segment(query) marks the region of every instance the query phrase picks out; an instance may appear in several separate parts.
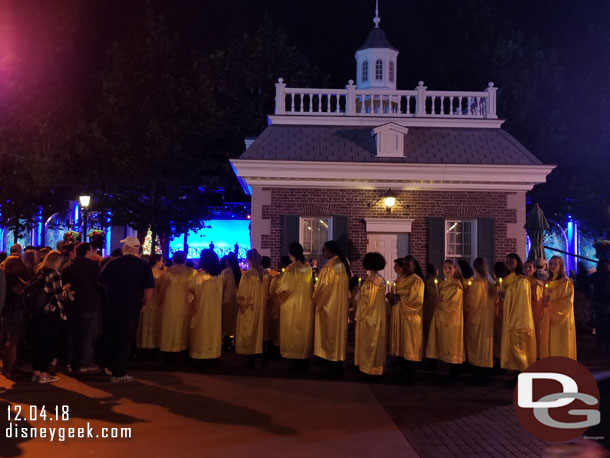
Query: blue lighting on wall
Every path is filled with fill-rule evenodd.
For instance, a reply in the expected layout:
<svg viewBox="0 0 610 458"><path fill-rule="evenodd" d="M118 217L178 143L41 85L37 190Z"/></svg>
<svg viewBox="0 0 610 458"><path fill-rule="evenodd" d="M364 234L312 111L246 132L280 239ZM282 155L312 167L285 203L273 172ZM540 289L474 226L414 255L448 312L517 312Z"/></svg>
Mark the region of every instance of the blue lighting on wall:
<svg viewBox="0 0 610 458"><path fill-rule="evenodd" d="M77 202L74 207L74 224L75 228L77 228L80 222L80 206Z"/></svg>
<svg viewBox="0 0 610 458"><path fill-rule="evenodd" d="M210 243L213 243L215 252L220 257L234 251L236 242L239 247L238 258L245 258L245 252L251 248L250 235L250 220L211 220L205 222L206 227L198 231L190 231L187 238L188 244L188 259L198 259L202 250L210 248ZM170 242L170 253L184 250L184 234L176 237Z"/></svg>

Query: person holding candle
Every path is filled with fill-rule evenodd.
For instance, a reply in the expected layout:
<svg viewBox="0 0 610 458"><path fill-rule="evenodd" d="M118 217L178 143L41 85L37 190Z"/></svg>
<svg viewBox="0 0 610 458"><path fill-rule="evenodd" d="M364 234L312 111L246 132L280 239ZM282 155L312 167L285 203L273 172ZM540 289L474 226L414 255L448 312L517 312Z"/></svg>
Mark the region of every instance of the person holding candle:
<svg viewBox="0 0 610 458"><path fill-rule="evenodd" d="M498 362L498 366L499 364L502 330L503 304L503 295L504 291L502 283L504 278L505 278L510 274L504 262L496 262L493 267L496 291L494 327L494 334L493 351L494 357Z"/></svg>
<svg viewBox="0 0 610 458"><path fill-rule="evenodd" d="M496 295L496 287L490 274L487 262L484 258L478 257L473 264L475 274L466 291L464 299L465 334L465 343L467 362L475 367L476 382L480 384L487 384L489 380L489 371L484 368L493 368L493 344Z"/></svg>
<svg viewBox="0 0 610 458"><path fill-rule="evenodd" d="M201 360L215 359L221 357L222 341L222 320L223 280L221 275L222 269L216 253L210 249L201 250L198 274L191 279L188 286L192 299L191 317L189 337L189 354L191 358Z"/></svg>
<svg viewBox="0 0 610 458"><path fill-rule="evenodd" d="M512 370L523 371L536 360L536 343L535 330L531 306L531 286L523 271L523 265L520 257L516 253L511 253L506 256L505 264L510 274L503 279L502 291L503 297L503 308L502 331L500 354L500 364L502 368Z"/></svg>
<svg viewBox="0 0 610 458"><path fill-rule="evenodd" d="M531 303L536 335L537 358L540 358L540 350L541 336L540 331L542 322L550 320L549 319L548 313L545 313L542 301L544 293L544 283L540 280L536 270L536 264L532 261L529 260L524 263L524 270L527 277L530 282L531 288Z"/></svg>
<svg viewBox="0 0 610 458"><path fill-rule="evenodd" d="M426 351L427 358L439 359L449 364L449 374L446 381L448 385L457 380L459 373L459 365L464 361L463 320L463 294L462 275L459 267L454 259L446 259L443 264L444 281L440 282L439 291L439 299L430 326Z"/></svg>
<svg viewBox="0 0 610 458"><path fill-rule="evenodd" d="M305 260L302 245L297 242L292 242L288 249L291 263L286 267L284 272L279 277L275 293L279 307L279 349L282 357L295 360L295 369L307 369L307 359L310 357L313 345L314 321L314 311L312 298L313 286L312 268Z"/></svg>
<svg viewBox="0 0 610 458"><path fill-rule="evenodd" d="M237 293L238 310L236 328L235 353L249 356L245 367L255 368L254 356L263 352L263 339L265 320L265 310L267 305L270 279L263 269L261 263L261 257L255 248L246 252L246 260L249 268L241 277Z"/></svg>
<svg viewBox="0 0 610 458"><path fill-rule="evenodd" d="M223 283L223 297L222 320L222 327L224 342L224 348L229 349L232 345L236 330L236 323L238 310L237 297L237 289L241 279L242 273L235 253L231 253L223 257L223 270L221 275Z"/></svg>
<svg viewBox="0 0 610 458"><path fill-rule="evenodd" d="M364 267L367 271L367 278L362 282L360 298L357 305L354 362L362 373L370 375L382 375L385 366L387 339L387 318L385 292L386 288L386 283L379 272L385 268L386 262L384 257L378 252L372 252L365 255L362 262Z"/></svg>
<svg viewBox="0 0 610 458"><path fill-rule="evenodd" d="M282 256L280 260L279 271L278 275L272 276L270 280L269 303L271 323L271 341L275 351L280 351L280 311L281 299L277 293L278 288L281 278L286 271L286 269L292 262L290 256Z"/></svg>
<svg viewBox="0 0 610 458"><path fill-rule="evenodd" d="M404 360L403 371L406 383L412 382L414 374L414 363L422 360L423 338L423 309L425 284L422 277L421 269L413 256L409 255L402 260L402 275L397 281L396 291L397 305L394 307L399 309L401 322L401 348L402 352L399 356Z"/></svg>
<svg viewBox="0 0 610 458"><path fill-rule="evenodd" d="M403 270L402 265L403 259L402 258L394 260L394 271L397 276L397 278L393 285L391 293L387 294L390 306L389 347L390 355L399 357L403 356L402 339L403 332L402 327L402 322L400 314L400 307L397 307L398 301L396 295L397 286L400 282L400 280L403 275Z"/></svg>
<svg viewBox="0 0 610 458"><path fill-rule="evenodd" d="M544 290L544 296L542 302L544 309L544 315L548 316L548 320L542 320L540 332L540 358L552 356L562 356L577 360L576 337L574 311L574 286L572 281L566 274L563 259L559 256L552 256L549 262L550 271L548 285Z"/></svg>
<svg viewBox="0 0 610 458"><path fill-rule="evenodd" d="M160 324L158 304L159 300L159 290L160 278L164 272L164 257L160 254L156 253L151 255L148 261L151 267L156 287L153 291L153 294L149 305L141 311L140 317L140 321L137 333L136 342L136 348L149 352L153 349L159 348Z"/></svg>
<svg viewBox="0 0 610 458"><path fill-rule="evenodd" d="M313 300L315 308L314 355L335 363L330 366L332 375L341 376L343 372L342 361L346 360L347 345L348 287L351 271L349 263L337 242L332 240L326 242L323 246L322 254L327 261L320 271L319 276L314 287Z"/></svg>

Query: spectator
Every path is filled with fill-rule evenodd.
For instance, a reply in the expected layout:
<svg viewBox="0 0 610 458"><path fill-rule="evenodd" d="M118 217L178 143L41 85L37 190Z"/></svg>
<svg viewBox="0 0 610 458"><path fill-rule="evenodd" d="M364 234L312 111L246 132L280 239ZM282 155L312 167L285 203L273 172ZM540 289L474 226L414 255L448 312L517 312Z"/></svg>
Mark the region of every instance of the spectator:
<svg viewBox="0 0 610 458"><path fill-rule="evenodd" d="M11 257L17 257L21 258L22 250L22 248L20 244L16 243L11 246L9 250L9 255L5 260L4 259L0 265L0 268L4 268L5 262L6 264L6 259L10 258Z"/></svg>
<svg viewBox="0 0 610 458"><path fill-rule="evenodd" d="M0 251L0 265L7 259L8 255L6 252L2 251L1 253Z"/></svg>
<svg viewBox="0 0 610 458"><path fill-rule="evenodd" d="M91 245L87 242L78 244L75 251L76 257L68 262L62 269L62 280L64 284L69 285L74 292L74 301L65 305L68 318L68 330L70 337L70 346L68 353L67 361L73 368L82 372L97 370L97 368L93 363L93 343L97 335L98 326L97 322L101 300L99 289L97 281L100 270L99 263L89 258L96 255Z"/></svg>
<svg viewBox="0 0 610 458"><path fill-rule="evenodd" d="M8 378L12 378L12 371L17 358L18 347L25 334L26 326L26 317L24 308L22 304L22 296L25 284L25 278L27 274L26 268L20 257L13 256L8 258L5 263L3 272L6 277L6 290L5 305L2 311L2 317L1 338L3 347L2 356L3 364L2 373Z"/></svg>
<svg viewBox="0 0 610 458"><path fill-rule="evenodd" d="M129 382L135 379L126 374L131 348L134 341L142 307L146 307L151 298L155 284L151 267L139 257L140 243L138 239L130 236L121 241L123 255L110 260L100 272L99 283L105 287L106 297L106 316L104 333L105 353L106 365L110 368L111 382Z"/></svg>

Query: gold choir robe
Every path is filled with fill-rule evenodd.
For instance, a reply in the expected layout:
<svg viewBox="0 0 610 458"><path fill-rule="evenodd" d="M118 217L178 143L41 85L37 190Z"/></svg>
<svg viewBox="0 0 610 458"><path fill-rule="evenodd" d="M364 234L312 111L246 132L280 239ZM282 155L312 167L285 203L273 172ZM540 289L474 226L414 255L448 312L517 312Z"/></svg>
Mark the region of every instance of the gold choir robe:
<svg viewBox="0 0 610 458"><path fill-rule="evenodd" d="M272 341L273 328L272 311L273 306L272 302L271 285L272 280L279 275L279 272L271 269L264 269L264 271L269 277L269 289L267 297L268 297L268 302L265 308L265 317L264 330L263 341Z"/></svg>
<svg viewBox="0 0 610 458"><path fill-rule="evenodd" d="M264 273L262 280L255 269L250 269L242 275L237 293L237 300L239 307L237 317L235 347L235 352L239 354L250 355L262 353L264 328L265 322L265 314L267 306L269 287L269 275Z"/></svg>
<svg viewBox="0 0 610 458"><path fill-rule="evenodd" d="M387 339L387 314L385 294L386 290L386 284L383 278L375 273L362 283L356 314L354 362L361 372L373 375L382 375L385 366Z"/></svg>
<svg viewBox="0 0 610 458"><path fill-rule="evenodd" d="M434 283L435 277L429 277L425 282L425 291L423 311L424 340L427 340L428 332L429 334L430 323L434 314L434 311L439 300L439 296L438 293L441 286Z"/></svg>
<svg viewBox="0 0 610 458"><path fill-rule="evenodd" d="M540 358L541 330L541 326L543 318L548 322L548 314L544 313L543 305L542 301L544 293L544 283L532 276L528 277L531 287L531 306L535 329L537 353L537 358Z"/></svg>
<svg viewBox="0 0 610 458"><path fill-rule="evenodd" d="M313 286L312 267L306 264L296 261L287 267L284 273L277 277L277 286L275 293L279 307L279 344L281 356L290 359L307 359L311 355L313 344L314 322L314 310L312 298Z"/></svg>
<svg viewBox="0 0 610 458"><path fill-rule="evenodd" d="M558 280L548 281L548 288L545 288L545 295L549 295L549 299L543 313L544 317L541 321L540 334L540 358L552 356L563 356L577 360L576 338L574 308L574 289L573 282L566 276Z"/></svg>
<svg viewBox="0 0 610 458"><path fill-rule="evenodd" d="M164 271L160 269L153 268L152 270L155 281L155 288L150 302L147 307L143 308L141 312L139 326L137 332L136 347L140 349L151 349L159 347L160 326L159 305L160 298L159 289L160 278Z"/></svg>
<svg viewBox="0 0 610 458"><path fill-rule="evenodd" d="M193 297L192 306L192 315L190 323L189 342L189 354L191 358L200 359L212 359L221 357L222 337L222 320L223 280L220 275L214 277L203 271L199 271L196 276L192 277L188 287Z"/></svg>
<svg viewBox="0 0 610 458"><path fill-rule="evenodd" d="M494 329L496 296L494 293L490 294L490 283L486 280L482 278L474 278L466 290L464 298L465 345L467 360L471 365L488 368L493 367Z"/></svg>
<svg viewBox="0 0 610 458"><path fill-rule="evenodd" d="M504 298L500 355L500 363L502 368L512 370L523 371L536 360L536 345L535 330L531 306L531 286L529 280L525 277L512 273L503 279Z"/></svg>
<svg viewBox="0 0 610 458"><path fill-rule="evenodd" d="M269 317L270 315L271 332L271 341L276 347L280 347L280 300L277 294L277 291L280 279L284 274L285 272L271 277L270 283L269 300L268 304L270 310Z"/></svg>
<svg viewBox="0 0 610 458"><path fill-rule="evenodd" d="M221 272L223 293L222 302L222 330L223 336L235 336L236 324L238 308L237 299L237 287L235 278L231 268L226 268Z"/></svg>
<svg viewBox="0 0 610 458"><path fill-rule="evenodd" d="M439 299L431 321L426 351L426 357L439 359L445 362L453 364L458 364L464 362L463 317L463 286L459 279L449 278L439 283Z"/></svg>
<svg viewBox="0 0 610 458"><path fill-rule="evenodd" d="M403 353L403 335L402 322L399 304L397 301L395 304L389 303L389 324L388 328L389 342L389 351L390 355L395 356L402 357ZM402 277L398 277L394 283L392 288L392 292L395 293L398 285Z"/></svg>
<svg viewBox="0 0 610 458"><path fill-rule="evenodd" d="M347 342L349 280L346 269L339 257L335 256L327 261L319 273L319 277L314 289L313 298L315 310L314 355L332 361L342 361L346 360Z"/></svg>
<svg viewBox="0 0 610 458"><path fill-rule="evenodd" d="M188 331L190 323L190 314L188 285L191 278L196 275L196 271L193 269L184 265L175 265L168 268L160 280L161 327L160 346L161 351L170 352L179 352L187 349L188 345Z"/></svg>
<svg viewBox="0 0 610 458"><path fill-rule="evenodd" d="M393 307L399 310L401 337L401 344L400 345L401 353L397 355L407 360L416 361L421 361L422 357L423 339L423 308L425 283L417 274L412 274L407 277L400 277L396 283L396 294L400 297L399 302Z"/></svg>

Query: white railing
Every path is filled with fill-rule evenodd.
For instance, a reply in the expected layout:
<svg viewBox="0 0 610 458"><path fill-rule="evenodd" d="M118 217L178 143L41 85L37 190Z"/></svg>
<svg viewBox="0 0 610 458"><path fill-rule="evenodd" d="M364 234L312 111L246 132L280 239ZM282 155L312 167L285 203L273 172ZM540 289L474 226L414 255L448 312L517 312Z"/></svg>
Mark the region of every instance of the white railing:
<svg viewBox="0 0 610 458"><path fill-rule="evenodd" d="M496 106L496 87L490 82L484 91L428 91L421 80L415 90L361 89L357 89L351 79L345 89L287 88L281 77L276 84L275 115L365 116L416 117L440 117L497 119Z"/></svg>

